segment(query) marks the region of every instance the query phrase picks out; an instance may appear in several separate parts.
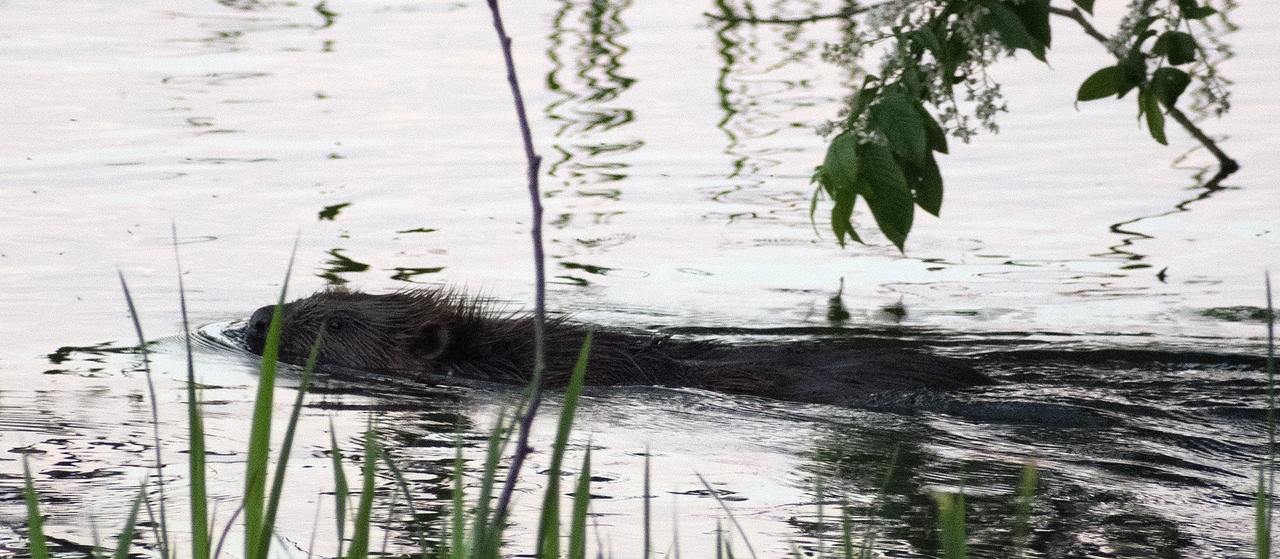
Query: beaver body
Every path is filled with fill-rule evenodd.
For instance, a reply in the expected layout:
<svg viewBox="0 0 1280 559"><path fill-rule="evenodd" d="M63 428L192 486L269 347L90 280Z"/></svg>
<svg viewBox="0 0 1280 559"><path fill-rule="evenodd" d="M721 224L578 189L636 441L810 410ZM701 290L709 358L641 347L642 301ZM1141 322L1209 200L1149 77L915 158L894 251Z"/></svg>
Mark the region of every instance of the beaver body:
<svg viewBox="0 0 1280 559"><path fill-rule="evenodd" d="M533 317L499 310L490 302L441 288L374 294L331 289L285 304L279 353L280 361L303 364L322 326L324 331L318 362L322 365L425 378L440 376L508 383L526 383L533 370ZM586 377L587 385L650 385L697 388L802 402L858 405L869 394L888 391L951 390L993 382L961 360L901 351L831 349L808 343L734 345L707 341L687 341L659 335L605 329L595 330ZM588 327L557 318L546 324L546 384L553 387L566 385ZM244 332L251 351L261 355L274 308L268 305L255 312Z"/></svg>

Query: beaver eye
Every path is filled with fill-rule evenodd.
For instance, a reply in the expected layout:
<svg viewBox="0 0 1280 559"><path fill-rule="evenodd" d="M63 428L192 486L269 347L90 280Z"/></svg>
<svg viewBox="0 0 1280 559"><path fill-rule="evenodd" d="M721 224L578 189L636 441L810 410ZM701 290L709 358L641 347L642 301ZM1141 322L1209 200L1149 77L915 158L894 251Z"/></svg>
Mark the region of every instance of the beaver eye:
<svg viewBox="0 0 1280 559"><path fill-rule="evenodd" d="M340 330L344 328L346 324L342 318L338 317L331 317L327 319L325 326L327 331L336 331Z"/></svg>

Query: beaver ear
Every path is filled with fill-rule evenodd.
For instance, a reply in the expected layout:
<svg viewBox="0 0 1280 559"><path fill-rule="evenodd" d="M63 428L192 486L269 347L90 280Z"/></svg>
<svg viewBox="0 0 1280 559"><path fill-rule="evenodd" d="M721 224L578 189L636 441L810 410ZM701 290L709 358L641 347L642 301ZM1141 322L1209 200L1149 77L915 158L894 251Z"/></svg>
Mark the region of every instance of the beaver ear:
<svg viewBox="0 0 1280 559"><path fill-rule="evenodd" d="M435 359L445 352L448 346L450 340L447 328L441 324L429 324L421 329L413 341L414 348L424 357L428 359Z"/></svg>

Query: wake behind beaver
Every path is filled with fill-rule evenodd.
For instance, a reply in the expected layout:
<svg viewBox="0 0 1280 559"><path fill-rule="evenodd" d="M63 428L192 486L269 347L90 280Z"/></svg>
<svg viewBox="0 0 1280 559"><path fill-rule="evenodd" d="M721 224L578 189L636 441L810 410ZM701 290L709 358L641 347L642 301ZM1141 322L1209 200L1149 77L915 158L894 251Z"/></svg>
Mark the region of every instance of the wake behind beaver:
<svg viewBox="0 0 1280 559"><path fill-rule="evenodd" d="M648 385L698 388L801 402L858 406L870 394L892 391L944 391L994 383L991 379L961 360L898 350L834 349L815 343L736 344L680 340L661 335L595 328L556 318L546 325L546 385L556 387L566 384L588 329L595 331L585 383L596 385ZM439 375L486 381L523 384L530 380L533 367L533 319L527 314L501 311L486 301L441 287L376 294L342 290L323 291L284 305L279 360L302 365L322 328L324 333L318 357L318 364L426 379ZM274 307L270 305L256 310L244 332L250 351L262 354Z"/></svg>

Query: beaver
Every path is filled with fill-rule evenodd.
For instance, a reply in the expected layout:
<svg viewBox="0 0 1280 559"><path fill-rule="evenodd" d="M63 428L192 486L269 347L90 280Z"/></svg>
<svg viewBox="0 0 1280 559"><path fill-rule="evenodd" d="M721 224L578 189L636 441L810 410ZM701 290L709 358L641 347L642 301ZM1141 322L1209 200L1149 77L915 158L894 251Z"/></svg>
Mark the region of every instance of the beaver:
<svg viewBox="0 0 1280 559"><path fill-rule="evenodd" d="M507 383L527 383L532 376L534 320L529 313L504 311L492 301L442 287L374 294L337 289L325 290L284 305L279 360L295 364L304 363L321 327L325 330L318 356L319 365L427 379L450 378ZM856 406L870 394L893 391L944 391L993 383L991 379L961 360L899 350L837 349L813 343L734 344L702 340L683 340L664 335L618 329L595 329L585 381L592 385L647 385L696 388L799 402ZM566 385L589 327L561 318L548 320L545 329L546 353L544 383L552 388ZM249 349L261 356L275 306L264 306L253 314L243 332Z"/></svg>

